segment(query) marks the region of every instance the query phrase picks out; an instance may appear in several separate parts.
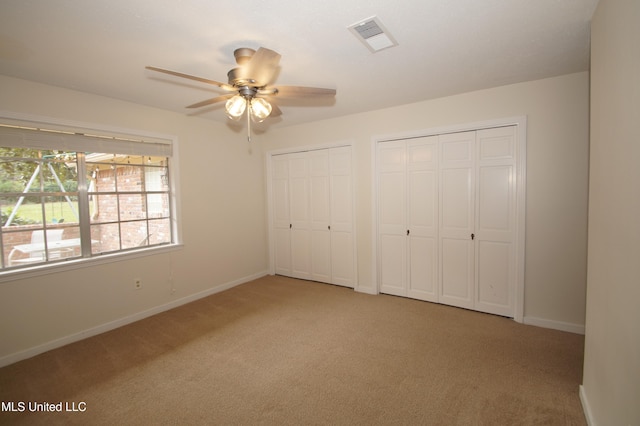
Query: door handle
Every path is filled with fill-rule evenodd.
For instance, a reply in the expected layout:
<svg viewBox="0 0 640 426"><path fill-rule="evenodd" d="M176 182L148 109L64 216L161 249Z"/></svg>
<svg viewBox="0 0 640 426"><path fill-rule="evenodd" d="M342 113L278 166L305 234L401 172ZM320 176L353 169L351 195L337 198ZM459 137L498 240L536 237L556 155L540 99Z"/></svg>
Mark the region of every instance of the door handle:
<svg viewBox="0 0 640 426"><path fill-rule="evenodd" d="M329 224L328 226L328 230L331 230L331 228Z"/></svg>
<svg viewBox="0 0 640 426"><path fill-rule="evenodd" d="M473 232L471 235L471 240L474 240L475 236L475 235Z"/></svg>
<svg viewBox="0 0 640 426"><path fill-rule="evenodd" d="M410 230L405 231L407 232L406 235L408 236L410 234Z"/></svg>

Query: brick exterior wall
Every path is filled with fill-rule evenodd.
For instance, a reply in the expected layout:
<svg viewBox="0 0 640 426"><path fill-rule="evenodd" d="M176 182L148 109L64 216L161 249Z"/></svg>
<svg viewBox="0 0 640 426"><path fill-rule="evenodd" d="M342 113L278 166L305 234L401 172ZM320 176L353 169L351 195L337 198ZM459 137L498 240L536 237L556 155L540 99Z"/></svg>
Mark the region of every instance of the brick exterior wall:
<svg viewBox="0 0 640 426"><path fill-rule="evenodd" d="M164 243L170 242L170 219L155 219L169 214L151 214L147 222L145 215L147 200L145 194L105 194L94 194L90 199L91 224L91 239L100 242L93 245L93 253L114 251L120 249L120 237L122 237L122 248L132 248L144 245ZM114 170L109 168L97 171L95 182L95 193L115 191L114 177L118 181L118 192L140 192L144 190L144 178L145 168L137 166L119 166ZM30 244L33 230L42 229L41 225L14 225L3 229L3 235L3 251L5 264L13 247L22 244ZM63 239L80 238L78 223L48 224L46 229L64 229ZM168 197L162 196L161 211L169 212ZM133 222L121 222L120 227L115 223L105 223L118 221L118 198L120 205L120 220ZM27 256L16 252L12 258L16 259ZM81 255L78 247L73 253L66 253L74 256Z"/></svg>

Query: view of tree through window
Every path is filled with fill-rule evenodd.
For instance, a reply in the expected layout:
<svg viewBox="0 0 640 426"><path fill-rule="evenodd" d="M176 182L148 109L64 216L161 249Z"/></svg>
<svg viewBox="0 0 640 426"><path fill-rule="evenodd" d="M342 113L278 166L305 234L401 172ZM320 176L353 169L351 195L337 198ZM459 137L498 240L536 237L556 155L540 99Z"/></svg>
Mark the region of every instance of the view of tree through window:
<svg viewBox="0 0 640 426"><path fill-rule="evenodd" d="M168 157L128 155L113 153L86 153L6 147L0 147L0 211L1 217L0 242L2 249L2 268L16 268L145 247L172 243Z"/></svg>

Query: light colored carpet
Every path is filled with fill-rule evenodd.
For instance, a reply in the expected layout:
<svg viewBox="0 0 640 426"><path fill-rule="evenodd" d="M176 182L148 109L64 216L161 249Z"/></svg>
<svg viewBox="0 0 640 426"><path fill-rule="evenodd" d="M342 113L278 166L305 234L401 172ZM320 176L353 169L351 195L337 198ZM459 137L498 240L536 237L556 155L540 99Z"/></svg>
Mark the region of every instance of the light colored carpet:
<svg viewBox="0 0 640 426"><path fill-rule="evenodd" d="M506 318L393 296L360 294L345 288L275 276L266 277L155 316L0 369L0 397L2 401L86 403L86 412L30 412L0 413L0 424L100 424L332 425L586 425L578 394L582 371L584 336L523 325Z"/></svg>

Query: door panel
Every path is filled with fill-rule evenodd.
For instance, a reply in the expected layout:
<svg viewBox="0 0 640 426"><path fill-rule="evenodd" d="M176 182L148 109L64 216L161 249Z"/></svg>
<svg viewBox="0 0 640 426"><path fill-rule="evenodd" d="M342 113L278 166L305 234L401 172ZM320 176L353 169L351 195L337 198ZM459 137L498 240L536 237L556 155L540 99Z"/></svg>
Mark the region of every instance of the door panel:
<svg viewBox="0 0 640 426"><path fill-rule="evenodd" d="M453 232L460 237L466 238L469 237L473 230L473 206L472 201L473 197L472 172L471 168L456 168L443 170L441 174L441 223L442 231L448 234Z"/></svg>
<svg viewBox="0 0 640 426"><path fill-rule="evenodd" d="M409 198L408 237L409 274L408 278L409 296L418 299L430 301L438 301L437 280L437 226L437 175L435 171L415 171L409 172L409 183L410 193Z"/></svg>
<svg viewBox="0 0 640 426"><path fill-rule="evenodd" d="M326 229L330 221L329 184L329 177L328 174L323 176L310 176L310 201L311 203L310 216L313 229Z"/></svg>
<svg viewBox="0 0 640 426"><path fill-rule="evenodd" d="M380 263L380 271L379 275L380 281L380 292L389 294L403 296L407 295L406 283L407 279L406 239L405 235L391 235L388 234L380 236L379 241Z"/></svg>
<svg viewBox="0 0 640 426"><path fill-rule="evenodd" d="M409 281L408 296L414 298L422 300L436 302L438 301L437 270L437 242L436 238L415 236L410 238L410 245L409 250L410 254L409 265Z"/></svg>
<svg viewBox="0 0 640 426"><path fill-rule="evenodd" d="M331 283L344 286L355 287L356 281L356 275L355 244L353 234L353 187L351 147L341 147L329 149L330 198L331 256Z"/></svg>
<svg viewBox="0 0 640 426"><path fill-rule="evenodd" d="M291 272L291 263L290 259L291 253L290 237L289 190L289 161L287 155L280 155L272 157L272 199L273 241L274 271L276 274L289 275Z"/></svg>
<svg viewBox="0 0 640 426"><path fill-rule="evenodd" d="M484 241L479 241L477 246L478 286L477 306L480 311L496 314L510 316L512 315L512 284L515 277L513 265L514 264L512 244L508 243Z"/></svg>
<svg viewBox="0 0 640 426"><path fill-rule="evenodd" d="M311 279L311 223L310 210L309 187L308 179L309 174L308 159L304 153L290 155L290 195L291 237L291 254L292 276L298 278L307 279Z"/></svg>
<svg viewBox="0 0 640 426"><path fill-rule="evenodd" d="M475 216L474 207L474 157L476 132L464 132L440 136L441 159L440 164L440 257L440 301L455 306L472 308L474 301L474 245L473 240Z"/></svg>
<svg viewBox="0 0 640 426"><path fill-rule="evenodd" d="M504 127L480 130L478 132L479 154L478 160L483 163L490 161L506 161L510 162L515 160L516 152L516 147L515 126Z"/></svg>
<svg viewBox="0 0 640 426"><path fill-rule="evenodd" d="M332 267L331 260L331 236L328 230L313 230L311 240L311 266L310 271L312 280L323 282L331 283L331 271Z"/></svg>
<svg viewBox="0 0 640 426"><path fill-rule="evenodd" d="M438 159L438 140L437 136L416 139L407 143L408 202L409 207L408 214L408 221L411 234L434 237L437 231L438 203L438 177L437 173Z"/></svg>
<svg viewBox="0 0 640 426"><path fill-rule="evenodd" d="M273 195L273 215L274 225L278 228L284 228L289 229L290 220L289 211L289 183L288 179L274 179L272 185Z"/></svg>
<svg viewBox="0 0 640 426"><path fill-rule="evenodd" d="M409 262L408 283L408 296L422 300L433 301L438 301L437 281L438 253L437 249L438 187L437 165L438 155L438 136L433 136L418 139L407 142L407 215L408 242L409 246L408 255Z"/></svg>
<svg viewBox="0 0 640 426"><path fill-rule="evenodd" d="M405 221L406 211L405 186L405 177L404 173L398 172L388 172L382 174L379 179L379 218L380 230L382 234L404 235L407 228Z"/></svg>
<svg viewBox="0 0 640 426"><path fill-rule="evenodd" d="M512 208L511 204L513 200L511 184L512 168L509 164L505 166L500 166L480 167L478 173L478 224L477 228L479 232L482 231L493 234L497 237L504 233L503 238L510 238L513 227Z"/></svg>
<svg viewBox="0 0 640 426"><path fill-rule="evenodd" d="M477 213L476 264L477 288L476 309L486 312L513 317L515 311L516 263L516 144L515 126L478 131L479 155L477 169Z"/></svg>
<svg viewBox="0 0 640 426"><path fill-rule="evenodd" d="M473 266L474 261L472 241L470 239L464 240L459 239L441 238L441 255L442 259L441 268L441 282L442 290L440 301L446 304L466 308L473 308L474 302L473 286L469 284L473 282L474 269Z"/></svg>
<svg viewBox="0 0 640 426"><path fill-rule="evenodd" d="M352 179L351 175L332 175L330 184L331 190L331 229L336 231L351 232L353 225L352 192Z"/></svg>
<svg viewBox="0 0 640 426"><path fill-rule="evenodd" d="M378 183L379 187L378 209L380 232L384 234L397 235L405 235L407 227L406 222L406 187L405 154L405 144L403 140L399 142L390 142L382 144L379 150L379 179Z"/></svg>
<svg viewBox="0 0 640 426"><path fill-rule="evenodd" d="M342 286L355 287L355 267L353 234L350 232L332 231L331 236L331 252L332 278L331 283Z"/></svg>
<svg viewBox="0 0 640 426"><path fill-rule="evenodd" d="M327 149L308 152L309 168L311 235L311 266L310 271L311 279L323 282L331 282L331 260L330 253L331 247L330 224L331 219L330 208L329 156Z"/></svg>
<svg viewBox="0 0 640 426"><path fill-rule="evenodd" d="M293 225L297 225L306 228L310 227L309 200L309 194L307 178L295 177L290 180L290 191L291 195L290 200L290 218Z"/></svg>
<svg viewBox="0 0 640 426"><path fill-rule="evenodd" d="M437 171L427 170L425 171L409 171L409 216L408 220L410 229L412 234L416 234L433 236L437 230L437 209L438 201L437 182Z"/></svg>
<svg viewBox="0 0 640 426"><path fill-rule="evenodd" d="M378 225L379 235L378 242L380 291L384 293L406 296L407 266L406 252L407 248L406 233L407 229L406 216L406 172L405 168L406 144L403 140L396 142L386 142L378 146Z"/></svg>
<svg viewBox="0 0 640 426"><path fill-rule="evenodd" d="M286 275L291 275L291 240L290 231L288 227L284 229L275 227L273 236L274 240L274 254L275 258L274 264L275 274Z"/></svg>
<svg viewBox="0 0 640 426"><path fill-rule="evenodd" d="M292 229L291 236L291 250L292 254L291 259L291 276L296 278L305 279L311 279L311 232L308 230L296 230Z"/></svg>
<svg viewBox="0 0 640 426"><path fill-rule="evenodd" d="M469 142L475 141L475 132L462 132L443 135L440 136L442 158L441 156L441 164L446 164L448 168L461 167L471 167L474 159L474 144Z"/></svg>

